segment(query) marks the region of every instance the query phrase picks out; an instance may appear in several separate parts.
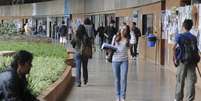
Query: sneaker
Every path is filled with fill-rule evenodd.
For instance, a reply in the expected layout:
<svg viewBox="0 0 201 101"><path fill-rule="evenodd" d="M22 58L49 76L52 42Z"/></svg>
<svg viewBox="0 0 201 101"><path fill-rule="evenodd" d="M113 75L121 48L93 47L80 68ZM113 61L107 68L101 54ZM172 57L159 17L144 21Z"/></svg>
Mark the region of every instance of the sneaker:
<svg viewBox="0 0 201 101"><path fill-rule="evenodd" d="M81 87L81 86L80 82L79 84L76 84L76 87Z"/></svg>
<svg viewBox="0 0 201 101"><path fill-rule="evenodd" d="M89 81L84 81L84 85L86 85L88 82Z"/></svg>
<svg viewBox="0 0 201 101"><path fill-rule="evenodd" d="M107 59L110 57L108 56L104 57Z"/></svg>
<svg viewBox="0 0 201 101"><path fill-rule="evenodd" d="M134 55L133 60L136 60L138 58L135 56Z"/></svg>

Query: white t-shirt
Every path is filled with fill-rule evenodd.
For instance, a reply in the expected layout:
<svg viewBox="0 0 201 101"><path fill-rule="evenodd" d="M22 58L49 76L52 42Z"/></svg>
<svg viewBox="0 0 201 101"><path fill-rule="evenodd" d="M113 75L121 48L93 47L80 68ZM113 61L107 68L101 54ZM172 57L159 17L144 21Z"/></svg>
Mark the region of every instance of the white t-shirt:
<svg viewBox="0 0 201 101"><path fill-rule="evenodd" d="M136 43L136 39L135 35L133 31L131 31L130 34L131 38L130 39L130 44L135 44Z"/></svg>

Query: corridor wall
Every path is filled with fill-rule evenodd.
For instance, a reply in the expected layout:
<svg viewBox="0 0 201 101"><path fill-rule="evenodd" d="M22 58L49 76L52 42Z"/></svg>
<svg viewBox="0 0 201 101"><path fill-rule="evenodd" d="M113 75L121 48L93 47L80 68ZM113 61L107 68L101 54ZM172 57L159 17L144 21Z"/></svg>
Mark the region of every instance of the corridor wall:
<svg viewBox="0 0 201 101"><path fill-rule="evenodd" d="M166 59L165 57L165 65L166 69L173 73L175 77L176 72L176 69L173 63L173 45L175 44L168 42L168 39L166 39L165 50L166 51L164 55L165 55ZM177 1L173 0L169 0L171 1L166 2L166 10L173 10L174 7L174 9L180 7L181 7L181 5L180 0L175 0ZM197 74L198 78L196 86L197 85L200 89L201 87L201 79L198 74L198 71ZM201 70L200 66L201 68L201 61L198 66ZM200 15L200 13L198 10L198 15ZM194 18L195 17L192 17L194 21L195 21ZM200 38L198 38L198 41L200 41ZM196 23L200 22L198 21L198 19ZM190 13L193 11L188 12ZM200 5L199 9L201 7ZM182 18L178 19L181 20L181 19ZM200 30L200 28L198 29ZM200 33L200 31L198 32ZM170 34L169 32L168 34Z"/></svg>

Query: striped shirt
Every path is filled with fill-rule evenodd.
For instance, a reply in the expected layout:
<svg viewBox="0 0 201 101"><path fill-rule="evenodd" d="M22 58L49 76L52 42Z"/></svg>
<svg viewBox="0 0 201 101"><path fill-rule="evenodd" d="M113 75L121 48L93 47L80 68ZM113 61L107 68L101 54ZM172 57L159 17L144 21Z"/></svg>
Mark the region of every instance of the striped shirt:
<svg viewBox="0 0 201 101"><path fill-rule="evenodd" d="M117 51L115 52L114 53L112 60L114 62L127 61L128 59L128 52L127 41L126 40L122 40L119 42L115 42L115 47L117 47Z"/></svg>

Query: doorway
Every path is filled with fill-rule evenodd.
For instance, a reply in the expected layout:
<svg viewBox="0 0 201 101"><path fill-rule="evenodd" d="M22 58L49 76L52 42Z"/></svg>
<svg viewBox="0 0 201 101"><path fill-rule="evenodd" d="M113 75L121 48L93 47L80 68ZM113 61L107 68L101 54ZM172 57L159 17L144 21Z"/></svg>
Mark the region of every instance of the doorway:
<svg viewBox="0 0 201 101"><path fill-rule="evenodd" d="M158 45L156 43L156 46L152 48L147 47L147 38L146 38L148 34L153 34L154 32L153 28L154 28L153 26L154 14L146 14L142 15L142 35L146 36L144 38L144 44L145 42L144 47L144 54L145 60L150 60L156 64L158 62L157 59L158 55L158 51L157 49Z"/></svg>
<svg viewBox="0 0 201 101"><path fill-rule="evenodd" d="M147 15L143 15L142 18L142 35L145 35L149 33L153 33L153 14L145 14Z"/></svg>

